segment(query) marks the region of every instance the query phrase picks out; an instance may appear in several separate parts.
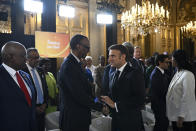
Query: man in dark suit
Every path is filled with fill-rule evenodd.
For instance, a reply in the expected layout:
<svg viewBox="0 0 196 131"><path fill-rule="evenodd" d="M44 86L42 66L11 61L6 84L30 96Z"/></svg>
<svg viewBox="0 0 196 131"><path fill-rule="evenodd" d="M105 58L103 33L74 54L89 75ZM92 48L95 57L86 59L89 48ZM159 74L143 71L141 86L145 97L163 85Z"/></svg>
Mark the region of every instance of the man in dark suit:
<svg viewBox="0 0 196 131"><path fill-rule="evenodd" d="M136 69L131 67L127 62L127 50L125 46L121 45L112 45L109 49L109 60L110 64L114 67L116 67L116 71L114 72L112 77L111 84L109 84L109 88L111 92L111 96L101 96L103 102L104 102L109 106L111 107L112 117L112 131L141 131L142 124L141 121L142 116L141 115L141 108L144 103L145 92L144 85L144 78L141 72L140 72Z"/></svg>
<svg viewBox="0 0 196 131"><path fill-rule="evenodd" d="M1 87L0 96L0 106L1 104L0 111L0 130L3 131L35 131L36 124L35 119L35 92L31 81L28 74L20 70L25 63L26 57L26 50L24 46L17 42L12 41L8 42L3 46L1 51L3 64L0 67L0 85L1 83L0 89Z"/></svg>
<svg viewBox="0 0 196 131"><path fill-rule="evenodd" d="M38 131L44 131L45 129L45 111L47 106L48 98L48 88L46 82L45 75L42 69L37 67L37 66L39 62L40 57L38 52L37 49L33 48L29 48L28 50L27 48L27 57L26 64L23 69L23 71L28 72L26 73L30 74L31 79L33 82L34 87L36 92L36 119Z"/></svg>
<svg viewBox="0 0 196 131"><path fill-rule="evenodd" d="M85 58L88 52L89 52L90 46L88 38L82 35L75 35L71 40L70 42L71 52L68 56L64 61L60 69L60 79L59 77L60 83L60 90L62 94L61 94L63 105L63 109L61 105L60 114L60 128L64 131L89 131L89 126L91 122L91 108L95 109L100 111L102 108L102 104L97 103L96 105L94 102L94 98L93 100L91 89L92 89L91 85L85 76L81 66L80 61L81 58Z"/></svg>
<svg viewBox="0 0 196 131"><path fill-rule="evenodd" d="M168 119L166 116L166 96L167 90L169 85L167 76L166 75L164 70L168 69L169 62L168 57L167 55L160 54L155 58L156 66L155 68L151 74L150 79L151 85L150 89L151 101L151 107L154 113L155 117L155 122L154 131L167 131L168 127L169 124Z"/></svg>
<svg viewBox="0 0 196 131"><path fill-rule="evenodd" d="M141 56L141 48L139 46L135 46L134 48L134 52L132 62L132 66L136 68L141 71L144 75L145 77L145 67L144 62L140 60Z"/></svg>

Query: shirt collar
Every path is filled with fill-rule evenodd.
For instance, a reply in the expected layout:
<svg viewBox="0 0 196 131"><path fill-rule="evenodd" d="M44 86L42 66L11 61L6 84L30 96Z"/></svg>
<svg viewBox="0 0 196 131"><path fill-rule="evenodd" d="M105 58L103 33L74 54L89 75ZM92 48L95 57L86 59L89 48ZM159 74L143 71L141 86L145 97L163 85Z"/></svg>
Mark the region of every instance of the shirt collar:
<svg viewBox="0 0 196 131"><path fill-rule="evenodd" d="M16 73L16 70L15 70L9 66L4 63L2 64L3 66L8 72L12 77L14 77Z"/></svg>
<svg viewBox="0 0 196 131"><path fill-rule="evenodd" d="M76 59L79 64L80 60L77 56L76 57L72 51L71 52L71 53L75 59Z"/></svg>
<svg viewBox="0 0 196 131"><path fill-rule="evenodd" d="M127 62L117 70L121 71L119 72L122 72L127 64Z"/></svg>
<svg viewBox="0 0 196 131"><path fill-rule="evenodd" d="M158 66L155 66L162 72L160 73L164 74L164 70Z"/></svg>
<svg viewBox="0 0 196 131"><path fill-rule="evenodd" d="M27 66L30 71L34 69L35 68L32 68L27 62L26 64Z"/></svg>

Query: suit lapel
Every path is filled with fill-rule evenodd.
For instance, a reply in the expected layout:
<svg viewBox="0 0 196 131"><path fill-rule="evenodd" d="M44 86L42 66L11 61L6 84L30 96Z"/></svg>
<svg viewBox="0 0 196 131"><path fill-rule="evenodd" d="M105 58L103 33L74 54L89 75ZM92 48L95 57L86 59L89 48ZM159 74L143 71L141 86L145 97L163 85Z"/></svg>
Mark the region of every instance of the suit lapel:
<svg viewBox="0 0 196 131"><path fill-rule="evenodd" d="M119 78L119 81L118 82L122 80L125 76L127 72L130 68L130 64L129 66L128 62L121 74Z"/></svg>
<svg viewBox="0 0 196 131"><path fill-rule="evenodd" d="M91 88L90 89L91 86L85 75L84 71L83 71L81 66L79 62L78 64L78 62L71 53L67 58L68 59L72 62L73 66L76 66L77 71L76 69L75 72L80 72L78 74L79 76L77 77L80 77L82 82L84 82L84 85L87 85L85 86L81 86L84 90L90 93L92 91L90 90Z"/></svg>
<svg viewBox="0 0 196 131"><path fill-rule="evenodd" d="M11 90L15 92L17 92L15 93L24 99L24 102L25 100L28 105L28 103L27 102L24 94L18 85L6 70L2 65L0 68L2 72L0 73L3 73L5 80L6 81L9 88L13 88Z"/></svg>
<svg viewBox="0 0 196 131"><path fill-rule="evenodd" d="M119 77L116 85L115 88L112 88L112 93L113 93L119 92L121 80L122 81L126 75L127 71L131 68L130 67L128 63L127 64ZM118 93L118 94L119 94L120 93Z"/></svg>
<svg viewBox="0 0 196 131"><path fill-rule="evenodd" d="M170 85L169 86L168 93L169 97L170 95L173 90L174 86L179 79L180 77L181 79L181 77L184 72L185 71L180 71L179 73L175 74L174 78L172 80Z"/></svg>

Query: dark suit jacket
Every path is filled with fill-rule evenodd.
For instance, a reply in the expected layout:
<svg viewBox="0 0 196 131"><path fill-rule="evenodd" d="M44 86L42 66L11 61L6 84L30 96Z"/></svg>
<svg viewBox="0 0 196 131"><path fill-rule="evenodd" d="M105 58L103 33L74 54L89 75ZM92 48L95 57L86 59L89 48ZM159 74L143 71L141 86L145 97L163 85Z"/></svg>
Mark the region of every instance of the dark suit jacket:
<svg viewBox="0 0 196 131"><path fill-rule="evenodd" d="M168 88L169 84L168 81L167 76L162 74L160 70L156 67L155 68L151 74L150 80L151 84L150 92L151 98L151 106L153 111L158 115L162 115L166 116L166 95Z"/></svg>
<svg viewBox="0 0 196 131"><path fill-rule="evenodd" d="M44 97L44 103L46 103L47 105L48 101L48 87L46 81L45 75L42 69L38 67L36 69L40 77L42 84L43 93ZM37 102L37 94L34 82L33 81L33 77L31 75L30 71L29 71L27 66L25 66L22 70L30 75L30 78L33 83L33 84L35 91L35 96Z"/></svg>
<svg viewBox="0 0 196 131"><path fill-rule="evenodd" d="M75 131L79 130L84 131L88 129L91 122L91 108L98 110L102 110L102 105L100 104L95 104L93 99L92 96L91 90L91 86L89 82L86 78L84 73L80 65L74 57L70 54L64 61L61 67L60 72L60 91L62 91L63 102L63 108L60 109L60 128L64 131Z"/></svg>
<svg viewBox="0 0 196 131"><path fill-rule="evenodd" d="M142 107L144 103L145 93L144 82L144 78L141 72L140 72L136 69L132 67L131 67L127 64L124 69L120 77L119 78L115 87L111 87L111 83L109 88L112 88L112 92L111 97L113 101L117 103L118 112L116 112L116 108L112 110L112 127L113 131L115 131L116 127L120 128L120 131L131 131L129 130L136 131L140 131L141 127L142 127L141 123L142 119L141 114L141 107Z"/></svg>
<svg viewBox="0 0 196 131"><path fill-rule="evenodd" d="M140 71L144 74L145 74L145 66L143 62L139 60L137 60L134 58L132 58L130 62L131 62L132 66Z"/></svg>
<svg viewBox="0 0 196 131"><path fill-rule="evenodd" d="M104 72L102 81L102 85L103 89L101 93L103 95L110 96L111 94L109 86L110 85L112 80L112 76L114 72L116 69L116 68L110 66L112 65L107 65L104 69Z"/></svg>
<svg viewBox="0 0 196 131"><path fill-rule="evenodd" d="M24 72L20 71L20 73L23 78L28 85L31 90L32 96L32 105L30 108L23 92L3 66L1 64L0 69L0 95L0 131L35 131L35 92L33 86L31 82L28 74Z"/></svg>

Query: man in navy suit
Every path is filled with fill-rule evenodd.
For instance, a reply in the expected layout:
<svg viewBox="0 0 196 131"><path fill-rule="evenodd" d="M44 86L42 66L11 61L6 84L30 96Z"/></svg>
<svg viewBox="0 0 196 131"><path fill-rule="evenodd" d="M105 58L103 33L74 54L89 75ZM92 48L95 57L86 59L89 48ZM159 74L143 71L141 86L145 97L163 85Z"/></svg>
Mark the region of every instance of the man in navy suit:
<svg viewBox="0 0 196 131"><path fill-rule="evenodd" d="M104 102L109 106L111 107L112 117L112 131L141 131L142 125L141 107L143 106L144 102L145 93L144 84L144 78L141 72L134 68L129 65L127 61L127 49L125 46L121 45L112 45L109 49L109 61L112 67L115 67L116 69L114 72L110 81L109 87L110 91L111 91L110 96L101 96L103 102Z"/></svg>
<svg viewBox="0 0 196 131"><path fill-rule="evenodd" d="M94 100L92 96L91 85L85 76L85 73L84 73L80 63L81 63L81 58L85 58L90 48L90 44L88 38L82 35L77 35L73 36L70 42L71 52L68 56L64 61L60 69L60 79L59 77L60 85L61 96L63 107L61 104L60 115L60 128L64 131L89 131L89 126L91 122L91 109L95 109L100 111L103 107L102 104L96 103L94 103Z"/></svg>
<svg viewBox="0 0 196 131"><path fill-rule="evenodd" d="M45 74L43 70L41 68L37 67L39 62L40 57L38 52L37 49L33 48L28 48L27 51L27 58L26 62L27 62L22 70L30 74L30 77L34 86L35 91L36 105L36 117L37 127L38 131L45 131L45 113L48 101L48 87L46 81Z"/></svg>
<svg viewBox="0 0 196 131"><path fill-rule="evenodd" d="M151 74L150 79L151 85L150 89L151 101L151 107L154 113L155 117L155 122L154 131L167 131L169 123L168 119L166 116L166 95L168 88L169 84L168 79L166 75L164 70L168 69L169 62L168 57L169 56L161 54L157 56L156 56L155 60L156 64L156 66L152 73Z"/></svg>
<svg viewBox="0 0 196 131"><path fill-rule="evenodd" d="M26 50L24 46L17 42L11 41L9 42L8 42L3 46L1 51L3 64L0 67L0 85L1 83L0 90L1 88L0 95L0 106L1 104L0 111L0 131L35 131L36 124L35 121L35 94L33 86L28 74L20 70L25 63L26 57Z"/></svg>

